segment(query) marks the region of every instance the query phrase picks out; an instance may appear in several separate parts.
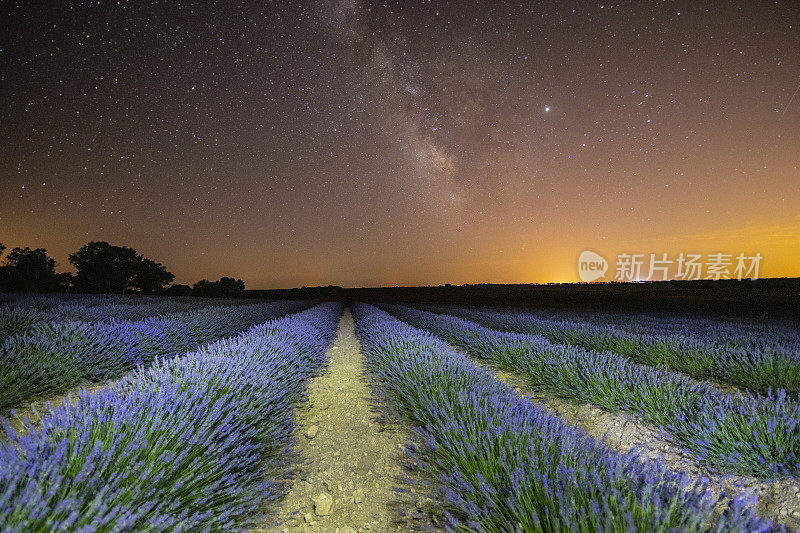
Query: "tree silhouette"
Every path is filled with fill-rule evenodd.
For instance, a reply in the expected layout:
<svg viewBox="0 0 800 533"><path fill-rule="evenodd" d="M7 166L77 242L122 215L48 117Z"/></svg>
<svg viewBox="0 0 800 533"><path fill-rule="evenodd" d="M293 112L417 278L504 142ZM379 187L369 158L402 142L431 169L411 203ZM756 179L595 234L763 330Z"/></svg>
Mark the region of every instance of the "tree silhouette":
<svg viewBox="0 0 800 533"><path fill-rule="evenodd" d="M56 284L55 261L47 256L46 250L41 248L33 249L16 247L9 252L4 259L4 263L0 268L0 290L12 292L45 292L55 290ZM6 248L1 245L1 251Z"/></svg>
<svg viewBox="0 0 800 533"><path fill-rule="evenodd" d="M111 245L106 242L91 241L69 256L69 260L77 270L74 280L75 287L80 292L97 292L120 293L130 290L139 290L145 293L158 292L175 278L164 266L149 259L144 258L132 248Z"/></svg>
<svg viewBox="0 0 800 533"><path fill-rule="evenodd" d="M146 258L142 258L137 272L133 280L133 286L145 294L150 294L162 291L164 287L173 281L174 275L166 270L163 265Z"/></svg>
<svg viewBox="0 0 800 533"><path fill-rule="evenodd" d="M192 296L209 297L242 297L245 287L245 283L241 280L228 277L222 277L219 281L213 282L203 279L193 285L192 290Z"/></svg>
<svg viewBox="0 0 800 533"><path fill-rule="evenodd" d="M164 294L168 296L190 296L192 289L189 285L181 284L173 284L165 289Z"/></svg>

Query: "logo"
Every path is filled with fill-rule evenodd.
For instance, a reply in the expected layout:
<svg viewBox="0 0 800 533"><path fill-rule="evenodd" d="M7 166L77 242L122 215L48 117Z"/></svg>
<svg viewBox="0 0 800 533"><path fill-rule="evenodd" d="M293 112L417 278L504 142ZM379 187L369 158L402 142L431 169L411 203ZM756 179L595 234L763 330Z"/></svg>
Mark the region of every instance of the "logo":
<svg viewBox="0 0 800 533"><path fill-rule="evenodd" d="M676 256L667 254L624 253L618 254L615 269L616 273L613 279L620 282L631 282L672 280L688 280L759 279L759 270L763 257L759 252L753 255L725 253L720 252L704 255L697 253L681 253ZM604 277L609 268L608 262L600 255L592 251L586 250L580 254L578 261L579 278L583 282L592 282Z"/></svg>
<svg viewBox="0 0 800 533"><path fill-rule="evenodd" d="M582 282L593 282L600 278L604 277L608 269L608 263L603 257L596 253L585 249L579 256L578 265L579 276Z"/></svg>

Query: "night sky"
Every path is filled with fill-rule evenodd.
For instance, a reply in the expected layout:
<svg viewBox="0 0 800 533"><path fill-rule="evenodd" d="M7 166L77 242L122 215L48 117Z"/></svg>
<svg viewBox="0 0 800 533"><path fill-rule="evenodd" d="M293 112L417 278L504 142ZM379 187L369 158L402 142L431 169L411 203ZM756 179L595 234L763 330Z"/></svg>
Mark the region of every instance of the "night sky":
<svg viewBox="0 0 800 533"><path fill-rule="evenodd" d="M67 255L91 239L129 246L167 266L181 283L229 275L244 279L249 289L334 284L348 286L577 281L577 255L590 248L612 261L617 253L762 253L761 277L800 275L800 5L796 2L396 2L318 0L307 2L93 2L4 2L0 47L0 243L45 248L58 262L57 270L68 270Z"/></svg>

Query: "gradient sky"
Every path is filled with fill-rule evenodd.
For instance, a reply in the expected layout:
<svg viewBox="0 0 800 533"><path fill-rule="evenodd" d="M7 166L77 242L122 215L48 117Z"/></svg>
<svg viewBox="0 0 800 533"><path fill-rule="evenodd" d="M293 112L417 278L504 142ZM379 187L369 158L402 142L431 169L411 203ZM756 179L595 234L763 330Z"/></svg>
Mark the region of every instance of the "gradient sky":
<svg viewBox="0 0 800 533"><path fill-rule="evenodd" d="M254 289L333 284L348 286L577 281L577 255L589 248L613 261L617 253L762 253L761 276L800 276L800 5L796 2L474 2L315 0L300 2L51 2L51 8L28 2L4 2L0 47L0 241L9 246L44 247L65 271L67 255L91 239L129 246L168 267L182 283L232 274Z"/></svg>

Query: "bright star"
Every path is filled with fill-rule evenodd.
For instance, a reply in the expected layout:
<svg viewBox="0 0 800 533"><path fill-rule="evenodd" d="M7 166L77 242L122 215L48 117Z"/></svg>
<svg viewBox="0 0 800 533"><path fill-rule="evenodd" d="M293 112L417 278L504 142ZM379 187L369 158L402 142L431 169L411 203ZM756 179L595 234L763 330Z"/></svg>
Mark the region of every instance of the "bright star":
<svg viewBox="0 0 800 533"><path fill-rule="evenodd" d="M549 112L550 111L550 107L548 106L544 108L545 112Z"/></svg>

